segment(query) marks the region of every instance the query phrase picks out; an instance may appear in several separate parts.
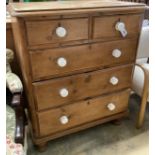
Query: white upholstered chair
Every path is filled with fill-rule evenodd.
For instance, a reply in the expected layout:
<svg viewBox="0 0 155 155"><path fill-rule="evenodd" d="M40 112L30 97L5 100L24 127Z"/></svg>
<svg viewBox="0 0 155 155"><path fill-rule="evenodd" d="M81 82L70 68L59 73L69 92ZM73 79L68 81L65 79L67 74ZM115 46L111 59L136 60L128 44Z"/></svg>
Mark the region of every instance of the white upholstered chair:
<svg viewBox="0 0 155 155"><path fill-rule="evenodd" d="M136 93L141 96L141 103L139 112L136 127L138 128L142 127L144 119L145 111L148 100L149 92L149 62L148 64L149 56L149 26L146 26L142 28L139 43L137 57L136 64L133 77L133 89L135 92Z"/></svg>

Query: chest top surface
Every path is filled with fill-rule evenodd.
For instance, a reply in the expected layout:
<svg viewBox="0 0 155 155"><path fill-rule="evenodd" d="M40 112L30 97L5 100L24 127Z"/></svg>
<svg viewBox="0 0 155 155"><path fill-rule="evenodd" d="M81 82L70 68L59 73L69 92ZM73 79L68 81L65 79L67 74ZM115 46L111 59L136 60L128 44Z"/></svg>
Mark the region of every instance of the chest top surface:
<svg viewBox="0 0 155 155"><path fill-rule="evenodd" d="M24 16L35 15L44 13L45 14L59 12L63 11L64 13L69 11L73 10L77 12L86 11L93 11L94 9L98 10L105 11L113 9L120 9L124 8L125 9L132 9L136 8L139 9L143 9L145 5L144 4L129 2L125 2L113 0L73 0L69 0L67 1L61 1L43 2L39 2L21 3L11 3L9 7L9 8L11 12L12 16Z"/></svg>

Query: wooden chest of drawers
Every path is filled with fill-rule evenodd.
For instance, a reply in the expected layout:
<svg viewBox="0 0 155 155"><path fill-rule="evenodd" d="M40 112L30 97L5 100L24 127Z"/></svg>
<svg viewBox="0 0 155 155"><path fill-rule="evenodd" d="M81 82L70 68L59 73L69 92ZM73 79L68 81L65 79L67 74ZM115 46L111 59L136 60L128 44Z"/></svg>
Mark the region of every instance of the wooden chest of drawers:
<svg viewBox="0 0 155 155"><path fill-rule="evenodd" d="M109 121L115 120L126 115L128 110L128 101L132 79L132 75L136 54L145 5L140 4L124 2L96 0L86 1L74 1L38 3L31 3L11 4L9 9L13 18L13 30L18 58L22 72L26 94L28 99L28 103L30 122L34 144L43 148L47 141L71 133Z"/></svg>

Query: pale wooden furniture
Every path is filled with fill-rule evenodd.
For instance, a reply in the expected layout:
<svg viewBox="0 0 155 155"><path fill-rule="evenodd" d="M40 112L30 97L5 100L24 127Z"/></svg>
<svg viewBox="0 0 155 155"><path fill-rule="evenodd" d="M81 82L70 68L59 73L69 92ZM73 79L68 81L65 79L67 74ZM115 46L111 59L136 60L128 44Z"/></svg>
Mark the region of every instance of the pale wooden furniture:
<svg viewBox="0 0 155 155"><path fill-rule="evenodd" d="M128 100L130 92L130 88L132 83L132 74L136 56L137 46L143 18L145 6L142 4L112 1L92 0L90 1L74 1L38 3L21 3L11 4L9 9L13 18L13 29L14 37L18 58L22 72L26 91L29 103L29 109L30 123L34 144L39 146L40 150L43 150L49 140L91 127L109 121L116 120L128 114Z"/></svg>
<svg viewBox="0 0 155 155"><path fill-rule="evenodd" d="M137 58L136 64L134 72L133 81L133 89L140 97L141 95L141 101L140 108L139 112L136 126L137 128L141 128L143 124L144 120L144 118L147 102L148 104L149 88L149 65L148 61L149 55L149 26L147 26L142 28L141 34L139 42Z"/></svg>

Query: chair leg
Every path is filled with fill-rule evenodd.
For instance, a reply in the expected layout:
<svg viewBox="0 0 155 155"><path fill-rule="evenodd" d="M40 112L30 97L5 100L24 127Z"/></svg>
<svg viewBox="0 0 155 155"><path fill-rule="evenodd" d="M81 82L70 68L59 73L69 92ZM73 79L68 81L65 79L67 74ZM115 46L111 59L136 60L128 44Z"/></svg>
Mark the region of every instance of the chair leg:
<svg viewBox="0 0 155 155"><path fill-rule="evenodd" d="M144 117L147 103L148 96L148 92L147 94L143 95L141 103L139 112L138 117L137 124L136 125L137 130L138 129L142 127L144 121Z"/></svg>

